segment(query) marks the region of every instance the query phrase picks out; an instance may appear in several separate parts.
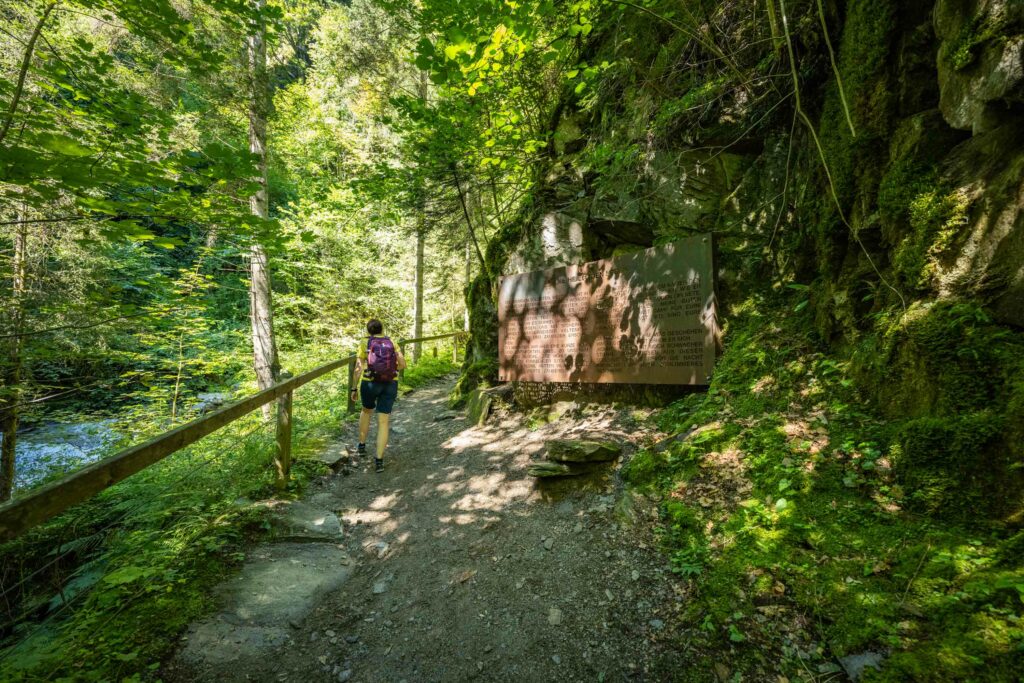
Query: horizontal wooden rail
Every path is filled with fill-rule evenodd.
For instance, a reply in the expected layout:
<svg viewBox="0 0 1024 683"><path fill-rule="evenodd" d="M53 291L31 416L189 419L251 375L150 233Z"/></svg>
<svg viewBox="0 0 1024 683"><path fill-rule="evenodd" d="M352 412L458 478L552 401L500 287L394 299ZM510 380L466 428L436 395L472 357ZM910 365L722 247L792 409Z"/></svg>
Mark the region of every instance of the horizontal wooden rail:
<svg viewBox="0 0 1024 683"><path fill-rule="evenodd" d="M459 331L438 335L407 339L400 339L398 344L403 357L405 354L405 349L408 344L412 344L451 338L457 338L466 336L470 333L467 331ZM458 339L453 346L453 363L457 363L457 345ZM399 378L404 380L404 369L399 371Z"/></svg>
<svg viewBox="0 0 1024 683"><path fill-rule="evenodd" d="M466 335L470 333L463 331L459 331L457 332L432 336L399 340L400 347L412 343L431 341Z"/></svg>
<svg viewBox="0 0 1024 683"><path fill-rule="evenodd" d="M0 542L10 540L132 475L270 402L285 396L289 397L294 390L303 385L345 365L354 366L355 355L325 364L304 374L280 382L260 392L95 463L13 501L0 505ZM287 419L290 428L290 399ZM279 429L279 448L282 436Z"/></svg>

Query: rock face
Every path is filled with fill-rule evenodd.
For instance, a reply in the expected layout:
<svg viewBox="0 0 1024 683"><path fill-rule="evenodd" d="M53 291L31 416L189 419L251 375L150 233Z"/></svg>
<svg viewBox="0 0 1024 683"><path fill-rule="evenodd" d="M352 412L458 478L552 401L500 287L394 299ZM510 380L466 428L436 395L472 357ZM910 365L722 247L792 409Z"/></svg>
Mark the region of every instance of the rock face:
<svg viewBox="0 0 1024 683"><path fill-rule="evenodd" d="M1024 104L1024 4L1016 0L938 0L933 11L936 37L941 41L937 63L940 92L940 109L951 126L979 133L986 132L1021 115L1012 108Z"/></svg>
<svg viewBox="0 0 1024 683"><path fill-rule="evenodd" d="M562 98L550 127L558 136L520 217L494 238L488 256L496 272L509 274L592 260L709 231L715 234L716 291L724 318L742 314L751 296L790 281L808 288L806 322L839 359L849 361L858 386L887 419L941 421L971 413L963 427L980 446L961 454L950 440L937 440L929 462L974 462L1000 485L982 497L1000 515L1010 508L996 501L1020 500L1022 443L1020 349L1024 320L1024 3L1020 0L859 0L823 5L843 86L838 88L813 10L789 29L804 50L799 76L817 140L777 94L725 84L721 88L688 69L673 69L668 47L644 43L645 22L628 29L632 66L601 81L601 100ZM515 388L516 404L537 406L562 399L641 401L646 394L623 385L546 386L523 383ZM483 275L473 285L473 348L477 361L498 356L493 284ZM623 42L595 35L589 47L594 60L621 54ZM722 2L717 11L745 30L762 30ZM722 33L732 45L747 44L747 33ZM767 38L759 58L775 63ZM986 414L1006 428L987 429ZM557 472L551 465L537 465L539 472ZM910 470L897 470L906 485Z"/></svg>
<svg viewBox="0 0 1024 683"><path fill-rule="evenodd" d="M966 207L964 220L948 257L941 258L935 272L938 288L943 296L979 297L991 289L996 292L992 302L993 312L1000 321L1024 327L1024 155L1021 151L1024 144L1024 125L1007 124L997 129L974 137L958 146L950 153L945 165L947 180Z"/></svg>
<svg viewBox="0 0 1024 683"><path fill-rule="evenodd" d="M607 462L616 459L621 454L621 446L613 442L559 440L549 443L547 455L549 460L566 463L578 463Z"/></svg>

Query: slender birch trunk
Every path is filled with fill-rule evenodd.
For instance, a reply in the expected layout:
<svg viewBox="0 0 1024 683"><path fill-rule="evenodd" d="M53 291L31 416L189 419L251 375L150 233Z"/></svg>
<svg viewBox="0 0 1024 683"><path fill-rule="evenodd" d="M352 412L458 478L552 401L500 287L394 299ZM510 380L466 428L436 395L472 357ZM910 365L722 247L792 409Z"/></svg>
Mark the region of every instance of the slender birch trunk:
<svg viewBox="0 0 1024 683"><path fill-rule="evenodd" d="M267 170L267 121L269 105L269 83L266 62L265 25L259 18L247 40L247 50L250 84L248 117L250 151L258 157L258 179L259 189L250 198L250 208L253 215L265 220L269 215L268 181ZM254 240L250 252L250 313L255 371L260 389L265 389L277 381L280 370L273 327L271 288L271 279L267 255L261 244ZM264 418L269 419L272 413L272 406L268 404L263 407ZM264 0L256 0L257 7L262 10Z"/></svg>
<svg viewBox="0 0 1024 683"><path fill-rule="evenodd" d="M423 306L424 284L424 253L426 226L426 204L425 189L421 188L421 195L418 199L419 203L416 233L416 252L414 284L413 337L418 338L423 337L424 310ZM420 71L417 86L417 93L421 102L426 103L428 95L428 83L426 71ZM417 341L413 345L412 358L413 362L418 362L422 353L422 343Z"/></svg>

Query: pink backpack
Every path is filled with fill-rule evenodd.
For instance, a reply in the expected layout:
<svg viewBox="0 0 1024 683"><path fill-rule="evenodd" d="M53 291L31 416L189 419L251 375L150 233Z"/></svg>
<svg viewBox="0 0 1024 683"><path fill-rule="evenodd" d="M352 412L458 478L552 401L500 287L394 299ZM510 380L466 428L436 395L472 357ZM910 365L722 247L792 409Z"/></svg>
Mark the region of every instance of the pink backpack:
<svg viewBox="0 0 1024 683"><path fill-rule="evenodd" d="M397 354L393 341L386 337L369 337L367 351L367 363L369 372L372 376L372 381L385 382L393 381L397 375Z"/></svg>

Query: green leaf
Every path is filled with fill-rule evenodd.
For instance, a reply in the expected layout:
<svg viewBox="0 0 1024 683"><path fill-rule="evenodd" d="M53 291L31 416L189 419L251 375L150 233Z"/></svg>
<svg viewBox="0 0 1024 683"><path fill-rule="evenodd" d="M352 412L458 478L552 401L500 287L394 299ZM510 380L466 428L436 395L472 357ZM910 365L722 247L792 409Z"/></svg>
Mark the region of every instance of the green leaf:
<svg viewBox="0 0 1024 683"><path fill-rule="evenodd" d="M156 571L152 568L147 568L132 566L127 566L116 570L104 577L104 582L111 585L123 585L151 575Z"/></svg>
<svg viewBox="0 0 1024 683"><path fill-rule="evenodd" d="M60 154L70 156L88 156L92 154L92 150L70 137L62 134L46 133L40 133L36 138L39 145L45 149Z"/></svg>
<svg viewBox="0 0 1024 683"><path fill-rule="evenodd" d="M432 42L429 38L423 37L417 44L416 49L419 54L425 56L434 54L434 46Z"/></svg>

